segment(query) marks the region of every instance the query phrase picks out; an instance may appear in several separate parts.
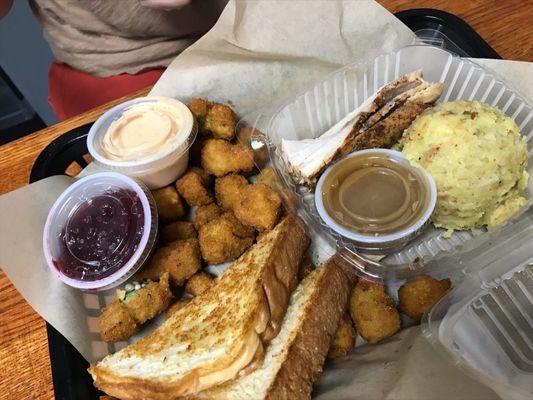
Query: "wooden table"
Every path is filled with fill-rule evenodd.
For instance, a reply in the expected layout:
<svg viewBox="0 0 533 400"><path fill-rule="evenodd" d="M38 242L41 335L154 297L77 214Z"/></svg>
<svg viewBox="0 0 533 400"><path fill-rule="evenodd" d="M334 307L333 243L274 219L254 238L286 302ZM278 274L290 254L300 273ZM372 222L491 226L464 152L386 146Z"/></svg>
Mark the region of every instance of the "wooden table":
<svg viewBox="0 0 533 400"><path fill-rule="evenodd" d="M13 399L53 399L53 392L45 326L44 322L23 299L1 270L0 273L0 398ZM533 0L471 0L467 1L433 0L382 0L381 3L392 12L413 8L436 8L456 14L470 24L503 58L527 61L533 61L533 24ZM148 92L149 87L111 103L107 104L6 145L0 147L0 195L28 184L28 177L35 158L46 145L55 138L74 128L95 120L98 116L113 105L126 99L143 95Z"/></svg>

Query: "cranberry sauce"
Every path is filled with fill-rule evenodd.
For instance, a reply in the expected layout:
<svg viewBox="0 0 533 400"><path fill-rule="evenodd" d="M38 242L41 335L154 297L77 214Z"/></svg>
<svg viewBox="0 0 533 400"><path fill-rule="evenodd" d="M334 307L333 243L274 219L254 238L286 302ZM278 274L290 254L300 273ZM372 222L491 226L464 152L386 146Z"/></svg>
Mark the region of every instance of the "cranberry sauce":
<svg viewBox="0 0 533 400"><path fill-rule="evenodd" d="M123 189L112 190L87 200L71 211L60 238L59 256L54 261L55 267L66 276L75 279L86 281L100 280L113 274L126 264L138 248L144 229L144 216L142 204L139 197L135 192Z"/></svg>

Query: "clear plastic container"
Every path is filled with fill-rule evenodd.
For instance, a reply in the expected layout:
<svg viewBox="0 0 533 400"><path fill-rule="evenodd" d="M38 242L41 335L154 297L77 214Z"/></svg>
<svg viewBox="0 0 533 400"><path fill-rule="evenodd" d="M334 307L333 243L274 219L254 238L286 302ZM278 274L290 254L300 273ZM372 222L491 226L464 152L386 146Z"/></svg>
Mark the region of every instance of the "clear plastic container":
<svg viewBox="0 0 533 400"><path fill-rule="evenodd" d="M155 202L148 188L143 184L121 174L110 172L92 174L78 180L65 190L56 201L50 210L45 224L43 236L43 249L46 261L51 271L63 282L70 286L84 290L106 290L122 284L139 269L151 253L157 237L158 220Z"/></svg>
<svg viewBox="0 0 533 400"><path fill-rule="evenodd" d="M533 399L533 246L533 211L532 207L533 179L529 181L527 205L507 223L493 230L458 231L448 238L443 235L444 231L430 227L420 236L398 252L383 256L369 255L328 227L318 215L313 191L294 184L284 167L280 154L281 138L300 139L317 137L355 108L387 82L414 70L421 69L426 80L444 82L444 90L439 102L461 99L482 101L497 107L514 120L527 140L529 173L533 173L533 108L514 90L508 87L490 71L470 61L460 58L440 48L426 45L412 45L369 61L350 65L332 74L309 89L283 103L270 106L241 120L238 128L247 125L255 129L252 141L261 142L269 149L271 163L286 186L287 198L305 222L312 237L311 252L315 262L320 263L336 253L340 253L358 275L397 287L413 276L427 274L436 278L451 278L455 287L437 303L423 321L423 330L426 337L456 364L507 399Z"/></svg>
<svg viewBox="0 0 533 400"><path fill-rule="evenodd" d="M478 100L495 106L514 119L528 142L529 168L530 176L533 171L533 128L532 107L514 90L509 88L492 73L471 61L459 58L443 49L427 45L411 45L369 61L349 65L333 73L307 90L280 104L271 106L244 118L238 125L248 125L265 134L263 139L269 148L272 164L282 178L285 185L293 191L300 207L299 214L321 239L314 252L319 260L323 260L338 251L345 253L347 258L358 272L370 278L389 280L402 279L425 272L427 261L446 255L461 252L463 246L478 236L482 239L476 242L481 244L497 237L501 227L491 232L481 229L470 231L457 231L450 237L443 236L444 230L430 226L421 235L398 252L380 257L366 255L358 247L335 232L321 219L316 209L313 191L293 183L281 159L280 146L282 139L298 140L318 137L385 84L404 74L421 69L425 79L432 82L444 82L444 89L439 102L458 100ZM530 207L533 188L532 178L527 189L528 203L507 225L513 226Z"/></svg>
<svg viewBox="0 0 533 400"><path fill-rule="evenodd" d="M172 98L172 102L182 111L183 120L179 122L180 129L179 134L185 136L183 140L179 141L160 152L137 160L125 161L113 160L107 157L102 148L103 139L108 129L113 122L119 119L128 108L136 104L157 102L161 97L152 96L134 99L120 104L105 112L91 127L87 138L88 150L96 165L104 169L124 174L141 180L151 189L161 188L177 180L187 169L189 157L189 150L197 135L197 127L194 117L186 105Z"/></svg>
<svg viewBox="0 0 533 400"><path fill-rule="evenodd" d="M529 231L508 235L504 243L476 253L464 266L465 277L454 289L441 299L425 317L422 324L423 333L435 347L448 357L452 362L495 391L504 399L529 399L533 397L533 250L530 245L533 240L533 232ZM451 268L456 260L440 260L441 267L446 265Z"/></svg>

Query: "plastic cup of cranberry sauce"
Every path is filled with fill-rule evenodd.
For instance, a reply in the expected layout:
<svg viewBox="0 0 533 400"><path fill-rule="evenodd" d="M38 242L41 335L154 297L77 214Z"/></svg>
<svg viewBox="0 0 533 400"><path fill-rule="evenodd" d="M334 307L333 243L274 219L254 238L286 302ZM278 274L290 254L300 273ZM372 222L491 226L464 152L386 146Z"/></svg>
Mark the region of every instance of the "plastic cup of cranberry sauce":
<svg viewBox="0 0 533 400"><path fill-rule="evenodd" d="M63 282L72 287L89 291L110 289L123 283L139 269L152 251L157 235L157 211L152 195L145 185L131 178L115 172L95 173L78 180L62 193L50 210L45 224L43 236L43 248L46 261L52 272Z"/></svg>

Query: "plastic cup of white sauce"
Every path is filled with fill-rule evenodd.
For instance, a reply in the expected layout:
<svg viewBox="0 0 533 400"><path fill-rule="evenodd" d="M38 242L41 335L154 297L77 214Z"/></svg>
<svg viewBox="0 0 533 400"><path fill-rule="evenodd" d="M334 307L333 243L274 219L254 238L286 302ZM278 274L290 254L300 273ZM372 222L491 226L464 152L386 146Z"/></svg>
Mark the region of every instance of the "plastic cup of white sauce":
<svg viewBox="0 0 533 400"><path fill-rule="evenodd" d="M151 189L157 189L172 183L182 175L187 168L190 148L196 137L197 129L194 117L186 105L176 99L156 96L150 96L127 101L112 108L105 113L94 123L89 132L87 140L88 150L96 165L104 169L121 173L141 180Z"/></svg>

